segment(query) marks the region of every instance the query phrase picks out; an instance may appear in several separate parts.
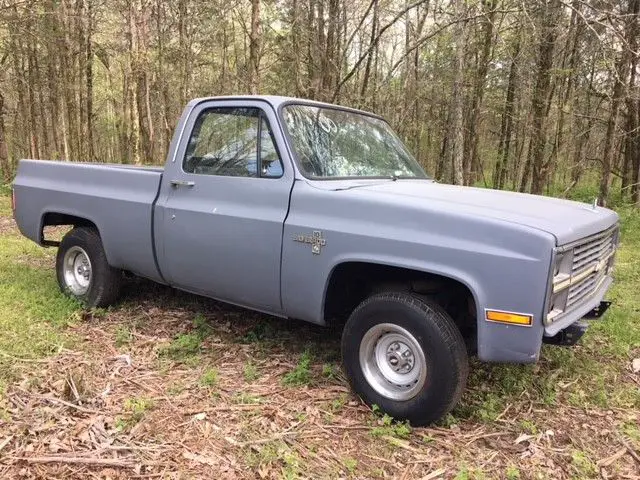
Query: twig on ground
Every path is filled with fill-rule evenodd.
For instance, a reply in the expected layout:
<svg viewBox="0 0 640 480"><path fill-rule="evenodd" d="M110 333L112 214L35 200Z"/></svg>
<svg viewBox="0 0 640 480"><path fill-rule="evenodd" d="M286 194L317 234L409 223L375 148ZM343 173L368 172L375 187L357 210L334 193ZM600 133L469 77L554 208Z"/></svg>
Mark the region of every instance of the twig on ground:
<svg viewBox="0 0 640 480"><path fill-rule="evenodd" d="M0 443L0 451L13 439L13 435L9 435L5 440Z"/></svg>
<svg viewBox="0 0 640 480"><path fill-rule="evenodd" d="M619 439L622 444L637 463L640 464L640 457L638 454L628 442L627 442L620 434Z"/></svg>
<svg viewBox="0 0 640 480"><path fill-rule="evenodd" d="M628 447L624 446L614 454L609 457L597 461L597 466L600 467L607 467L614 463L617 460L623 456L627 452L627 448Z"/></svg>
<svg viewBox="0 0 640 480"><path fill-rule="evenodd" d="M438 477L442 476L446 473L446 469L442 468L434 471L423 477L422 478L421 480L432 480Z"/></svg>
<svg viewBox="0 0 640 480"><path fill-rule="evenodd" d="M43 395L39 395L38 398L49 401L53 403L58 403L85 413L94 414L100 414L99 411L86 408L61 399L56 398Z"/></svg>
<svg viewBox="0 0 640 480"><path fill-rule="evenodd" d="M15 460L25 461L28 463L36 463L40 464L53 463L75 464L86 465L92 465L107 466L127 468L134 468L135 466L132 462L123 460L88 457L77 457L55 456L46 456L42 457L11 457Z"/></svg>

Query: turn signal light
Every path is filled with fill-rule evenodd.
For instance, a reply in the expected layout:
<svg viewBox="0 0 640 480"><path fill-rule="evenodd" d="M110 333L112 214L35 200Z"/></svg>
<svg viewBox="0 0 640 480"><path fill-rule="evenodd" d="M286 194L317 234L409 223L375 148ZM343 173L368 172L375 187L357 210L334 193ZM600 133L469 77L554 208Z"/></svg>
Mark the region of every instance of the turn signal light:
<svg viewBox="0 0 640 480"><path fill-rule="evenodd" d="M486 310L486 320L490 321L508 324L512 324L524 326L531 326L533 321L533 316L531 315L521 314L509 312L493 310Z"/></svg>

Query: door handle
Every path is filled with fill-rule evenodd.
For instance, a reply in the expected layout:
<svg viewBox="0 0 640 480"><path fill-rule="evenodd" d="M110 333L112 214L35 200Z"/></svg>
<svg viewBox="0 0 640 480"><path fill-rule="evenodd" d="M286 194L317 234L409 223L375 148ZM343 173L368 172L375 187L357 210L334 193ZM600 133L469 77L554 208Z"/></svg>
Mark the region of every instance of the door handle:
<svg viewBox="0 0 640 480"><path fill-rule="evenodd" d="M183 186L187 187L191 187L195 186L195 182L191 181L181 180L170 180L170 184L174 187L179 187Z"/></svg>

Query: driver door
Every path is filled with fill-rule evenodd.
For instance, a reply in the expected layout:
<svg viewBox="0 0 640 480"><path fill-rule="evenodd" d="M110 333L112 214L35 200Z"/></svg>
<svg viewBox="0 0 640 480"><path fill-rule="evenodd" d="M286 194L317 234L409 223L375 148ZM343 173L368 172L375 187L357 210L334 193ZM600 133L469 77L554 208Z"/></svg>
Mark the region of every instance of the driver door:
<svg viewBox="0 0 640 480"><path fill-rule="evenodd" d="M285 169L280 153L283 139L271 128L278 123L270 106L258 101L213 101L196 106L185 126L185 133L178 148L172 173L164 172L169 178L164 183L162 225L163 254L159 254L162 272L172 286L275 314L281 312L280 285L280 268L283 225L288 207L293 178L291 169Z"/></svg>

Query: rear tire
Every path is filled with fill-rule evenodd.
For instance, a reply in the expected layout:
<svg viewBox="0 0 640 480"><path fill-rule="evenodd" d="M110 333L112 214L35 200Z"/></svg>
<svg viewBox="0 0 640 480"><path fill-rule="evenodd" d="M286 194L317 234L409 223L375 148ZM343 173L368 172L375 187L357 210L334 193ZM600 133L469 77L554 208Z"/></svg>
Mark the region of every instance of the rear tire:
<svg viewBox="0 0 640 480"><path fill-rule="evenodd" d="M122 271L111 267L108 263L99 233L95 228L85 227L76 227L65 235L58 249L56 260L56 270L58 283L62 292L77 299L87 307L106 307L115 303L119 296L122 279Z"/></svg>
<svg viewBox="0 0 640 480"><path fill-rule="evenodd" d="M468 358L464 340L450 316L436 302L408 293L380 293L372 296L365 300L354 310L344 329L342 339L342 351L344 366L352 387L368 405L376 405L384 412L396 419L409 421L413 426L423 426L440 419L452 409L461 397L468 375Z"/></svg>

